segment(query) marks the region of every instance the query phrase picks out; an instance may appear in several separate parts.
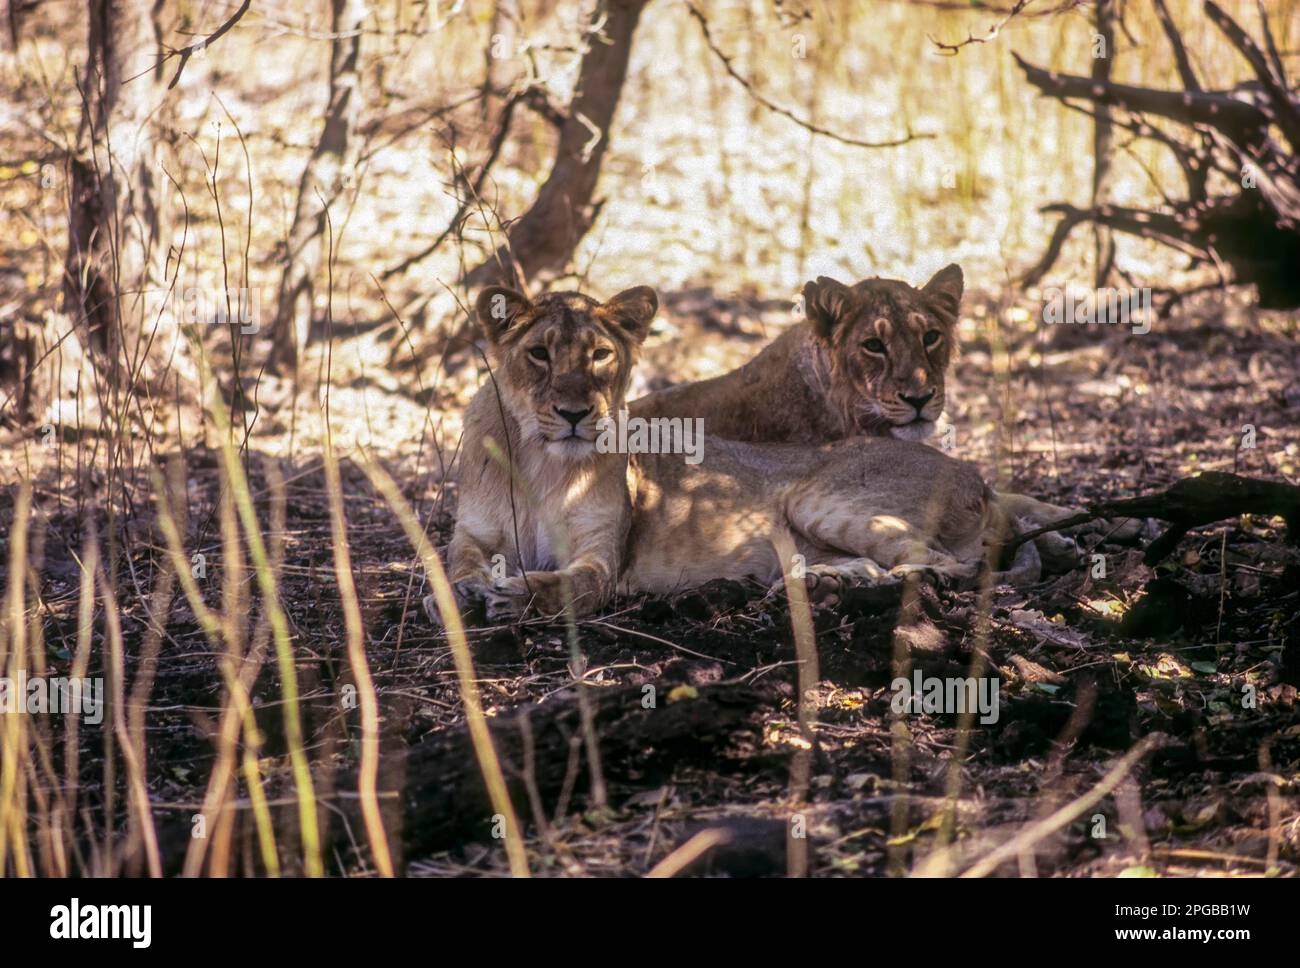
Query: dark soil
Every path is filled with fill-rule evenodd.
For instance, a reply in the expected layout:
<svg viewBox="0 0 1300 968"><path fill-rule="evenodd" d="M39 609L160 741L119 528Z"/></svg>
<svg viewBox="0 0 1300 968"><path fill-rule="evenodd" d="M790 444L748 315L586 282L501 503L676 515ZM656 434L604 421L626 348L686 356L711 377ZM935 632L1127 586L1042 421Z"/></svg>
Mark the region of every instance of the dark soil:
<svg viewBox="0 0 1300 968"><path fill-rule="evenodd" d="M588 762L578 748L573 673L563 624L472 630L475 663L537 874L642 875L699 829L721 827L727 841L690 869L701 874L783 874L789 830L806 831L810 871L818 876L958 872L1032 822L1084 794L1143 737L1162 737L1117 790L998 872L1055 875L1296 873L1300 859L1300 557L1279 520L1240 519L1193 531L1158 569L1143 566L1140 547L1099 545L1106 574L1094 577L1096 560L1030 588L961 592L916 583L894 590L856 589L814 610L821 675L811 750L797 724L794 649L786 600L723 581L668 599L626 599L576 626L585 683L596 710L608 802L593 803ZM1036 334L1010 334L1011 375L994 381L984 337L969 341L953 392L961 452L1031 494L1065 503L1143 494L1203 468L1295 481L1300 463L1295 332L1203 314L1139 337L1110 333L1060 359ZM504 874L505 858L466 737L450 650L419 610L424 580L400 529L357 469L344 463L349 537L382 716L381 788L400 795L387 803L390 838L411 875ZM354 805L359 719L342 697L350 682L320 462L281 462L288 489L282 595L291 621L308 743L336 874L372 871ZM213 653L179 591L173 601L147 717L149 792L168 869L176 869L214 759L212 731L223 693ZM83 540L73 501L54 502L55 482L40 483L44 544L36 550L47 663L64 672L75 648L78 569L71 555ZM999 719L964 730L954 715L892 712L893 677L914 668L929 676L970 676L973 662L1001 680ZM160 549L144 485L116 565L130 683L134 681ZM190 545L206 554L213 605L223 588L214 455L195 449L188 453ZM269 798L292 800L274 661L268 661L255 686ZM449 538L455 493L419 475L405 485L439 547ZM86 727L81 734L81 798L103 830L103 727ZM283 863L294 868L293 804L274 807ZM242 871L257 870L248 811L241 811L235 856ZM519 713L531 722L531 773L545 821L529 804ZM264 522L268 459L252 452L249 463ZM1255 449L1238 447L1244 423L1256 426ZM14 492L4 492L0 520L11 520ZM730 316L710 310L706 327Z"/></svg>

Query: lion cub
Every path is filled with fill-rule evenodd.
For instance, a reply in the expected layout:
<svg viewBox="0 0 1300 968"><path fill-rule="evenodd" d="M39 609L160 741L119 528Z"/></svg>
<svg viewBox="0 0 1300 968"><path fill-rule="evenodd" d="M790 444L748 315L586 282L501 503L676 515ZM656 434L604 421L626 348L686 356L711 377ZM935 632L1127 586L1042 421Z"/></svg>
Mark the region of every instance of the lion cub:
<svg viewBox="0 0 1300 968"><path fill-rule="evenodd" d="M689 464L680 453L619 453L599 444L601 427L621 409L637 355L658 307L653 289L637 286L603 303L576 292L550 293L532 300L507 288L488 288L476 300L476 316L487 337L495 370L466 410L457 521L448 552L450 577L461 609L483 604L490 620L512 619L529 612L555 616L570 599L579 615L600 608L614 593L666 593L721 577L776 582L783 572L771 539L787 536L807 563L808 582L814 587L846 578L890 583L909 570L925 569L958 580L976 574L986 540L1006 529L997 504L975 468L916 442L858 437L830 445L752 444L705 436L701 463Z"/></svg>

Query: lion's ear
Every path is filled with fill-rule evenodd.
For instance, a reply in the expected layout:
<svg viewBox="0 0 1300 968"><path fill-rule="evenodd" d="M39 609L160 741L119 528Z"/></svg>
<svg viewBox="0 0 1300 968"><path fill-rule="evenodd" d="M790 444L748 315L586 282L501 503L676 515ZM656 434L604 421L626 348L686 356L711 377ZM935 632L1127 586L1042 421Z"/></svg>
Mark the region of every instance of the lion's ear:
<svg viewBox="0 0 1300 968"><path fill-rule="evenodd" d="M516 323L522 313L532 306L525 295L509 288L494 286L482 290L478 295L475 306L476 317L490 343L496 344L508 329Z"/></svg>
<svg viewBox="0 0 1300 968"><path fill-rule="evenodd" d="M837 326L841 323L851 306L851 290L846 286L828 277L820 276L814 281L806 282L803 291L806 314L813 324L815 332L823 339L829 340Z"/></svg>
<svg viewBox="0 0 1300 968"><path fill-rule="evenodd" d="M649 286L637 286L619 293L603 304L600 308L606 317L632 335L638 343L645 339L658 309L657 293Z"/></svg>
<svg viewBox="0 0 1300 968"><path fill-rule="evenodd" d="M950 264L939 271L926 285L922 291L934 301L950 316L955 320L958 312L964 286L964 280L961 268L955 264Z"/></svg>

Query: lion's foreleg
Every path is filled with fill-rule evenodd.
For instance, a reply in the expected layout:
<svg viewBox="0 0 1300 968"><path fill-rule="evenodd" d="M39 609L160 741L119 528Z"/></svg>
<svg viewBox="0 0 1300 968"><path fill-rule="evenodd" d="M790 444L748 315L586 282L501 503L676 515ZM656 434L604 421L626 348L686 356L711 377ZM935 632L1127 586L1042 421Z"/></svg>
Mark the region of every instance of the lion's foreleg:
<svg viewBox="0 0 1300 968"><path fill-rule="evenodd" d="M458 524L447 550L447 572L458 610L463 615L471 611L485 600L492 583L491 564L492 549L467 527ZM435 625L442 625L442 618L433 595L429 593L421 602L426 614Z"/></svg>
<svg viewBox="0 0 1300 968"><path fill-rule="evenodd" d="M575 616L587 614L597 609L609 599L614 588L615 565L606 555L590 554L580 556L566 568L554 571L532 571L494 581L486 595L488 619L493 621L508 620L531 614L552 618L560 616L571 602Z"/></svg>
<svg viewBox="0 0 1300 968"><path fill-rule="evenodd" d="M469 600L481 601L492 581L491 561L493 553L488 546L467 529L457 528L448 549L449 578L458 595L463 595Z"/></svg>

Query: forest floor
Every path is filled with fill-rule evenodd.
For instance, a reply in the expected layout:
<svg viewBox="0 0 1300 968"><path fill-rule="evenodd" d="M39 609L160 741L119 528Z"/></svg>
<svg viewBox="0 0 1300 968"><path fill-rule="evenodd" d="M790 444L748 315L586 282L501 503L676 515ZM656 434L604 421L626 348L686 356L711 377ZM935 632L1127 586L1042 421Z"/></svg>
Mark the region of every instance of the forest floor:
<svg viewBox="0 0 1300 968"><path fill-rule="evenodd" d="M796 721L794 645L786 602L734 583L718 583L671 598L622 599L576 626L600 737L604 803L592 798L590 764L572 717L573 670L563 624L472 629L474 663L527 831L533 872L558 876L643 874L701 827L725 828L729 842L711 851L696 871L737 875L785 872L791 817L805 835L813 875L958 873L1032 822L1088 793L1135 744L1151 744L1114 791L996 871L1057 876L1296 874L1300 863L1300 555L1278 521L1245 518L1192 532L1157 570L1144 566L1139 547L1104 546L1105 577L1088 564L1030 587L964 592L913 585L905 593L856 590L814 610L821 678L811 752ZM1300 473L1300 353L1295 320L1251 313L1218 299L1190 307L1141 336L1092 326L1067 350L1031 322L1031 314L974 294L968 299L950 406L960 454L1015 488L1064 505L1145 493L1203 469L1296 480ZM351 550L383 723L381 789L396 790L390 835L412 875L501 875L508 867L468 749L450 648L419 610L424 577L399 527L354 464L342 464ZM356 713L338 699L350 679L313 408L264 374L248 464L263 515L271 461L288 481L282 596L291 624L313 773L332 827L333 871L373 872L348 805L359 749ZM456 411L478 380L469 362L429 386L374 364L374 332L337 341L328 382L333 425L373 448L398 475L439 548L450 538L456 493L439 468L456 451ZM149 795L165 848L186 831L213 765L212 727L222 693L216 658L181 597L173 605L147 716ZM696 290L665 294L662 327L646 347L646 385L729 366L751 354L788 320L788 303L725 299ZM39 557L48 662L63 669L76 645L78 498L61 475L40 474L36 494L46 532ZM896 663L905 659L927 676L968 676L974 659L1000 680L999 718L961 731L954 716L890 712ZM134 681L159 549L143 489L118 585L130 681ZM222 586L216 460L195 428L186 455L191 544L206 554L213 598ZM270 798L293 797L273 661L254 687ZM83 803L102 799L103 734L87 727L81 738ZM246 864L254 855L252 823L241 823L236 843ZM14 488L0 492L0 522L12 520ZM21 476L12 440L4 479ZM291 827L292 807L279 806L276 825Z"/></svg>
<svg viewBox="0 0 1300 968"><path fill-rule="evenodd" d="M813 750L797 723L795 653L786 605L760 589L720 583L667 599L622 599L575 630L599 733L604 799L592 795L590 757L575 741L571 653L563 624L471 630L475 667L539 875L643 875L701 827L725 827L731 840L705 856L706 872L781 873L797 826L814 876L959 873L1036 820L1090 792L1130 749L1150 743L1112 792L996 871L1057 876L1296 874L1300 864L1300 555L1277 520L1243 518L1195 531L1154 571L1135 546L1104 547L1105 577L1087 563L1032 587L967 593L916 585L897 593L854 592L814 610L820 669ZM1092 121L1039 99L1009 55L1085 73L1094 62L1087 17L1025 17L997 43L969 44L958 57L938 56L934 42L990 26L922 4L854 4L804 25L763 22L743 3L715 22L715 38L773 101L873 141L913 129L924 137L884 152L813 137L730 81L683 6L665 4L644 19L600 187L608 202L574 258L574 285L599 295L654 282L663 306L632 393L732 369L783 329L801 281L825 272L847 282L872 266L917 285L948 260L960 262L968 280L949 404L957 456L977 462L991 481L1062 505L1138 495L1207 469L1300 482L1300 318L1245 309L1246 292L1190 303L1143 336L1101 327L1049 330L1038 323L1042 294L981 288L1027 269L1054 223L1041 206L1091 191ZM342 700L351 682L321 458L325 407L342 461L349 541L381 714L381 782L392 842L412 875L496 876L508 869L468 744L450 648L420 612L424 574L395 519L348 456L364 445L395 474L439 549L449 540L458 496L451 474L463 408L484 377L473 354L425 352L418 333L447 323L434 298L495 247L489 223L398 272L454 219L460 200L449 167L487 154L478 105L482 26L468 14L409 43L403 4L366 43L362 163L332 242L331 325L318 327L297 383L258 370L265 332L242 360L248 469L264 531L285 550L280 592L288 612L310 756L336 873L375 873L350 791L359 756L358 712ZM168 435L141 427L145 404L103 414L72 322L60 314L68 203L63 150L80 128L84 28L76 4L41 4L21 51L0 51L0 107L5 137L0 182L0 385L25 371L16 328L43 329L52 353L36 370L42 407L23 421L0 390L0 588L9 586L11 528L20 481L35 483L32 560L44 662L66 675L77 648L80 565L89 508L115 577L128 685L148 679L141 655L162 554L147 470L180 451L188 480L186 550L205 555L207 603L220 605L224 586L216 428L195 408L155 401ZM228 275L272 303L304 163L319 141L328 54L317 24L255 9L245 23L184 71L169 127L172 231L176 287L224 293ZM169 609L146 714L148 794L168 871L178 867L215 761L214 731L224 692L219 660L180 594ZM897 662L934 676L968 676L975 659L1001 681L998 721L961 730L952 716L891 712ZM282 862L293 870L295 809L276 664L268 660L252 689ZM80 732L77 786L95 835L125 826L122 756L105 724ZM517 126L491 177L500 212L517 216L547 170L552 133L536 118ZM1116 159L1115 204L1159 204L1148 186L1182 177L1159 144ZM1143 41L1117 59L1123 81L1177 84L1158 23L1148 18ZM1118 263L1137 278L1189 286L1155 242L1120 242ZM1247 69L1204 23L1192 51L1207 74L1230 88ZM544 71L561 77L570 39L558 23L533 38ZM234 365L225 328L201 326L227 400ZM242 798L234 851L239 871L257 870L254 829ZM30 760L32 777L64 774L58 723L40 718L51 761ZM287 482L286 525L270 535L270 470ZM89 675L104 675L105 609L97 606ZM1081 232L1053 278L1084 279ZM789 58L795 26L826 59ZM109 452L129 471L125 491L101 472Z"/></svg>

